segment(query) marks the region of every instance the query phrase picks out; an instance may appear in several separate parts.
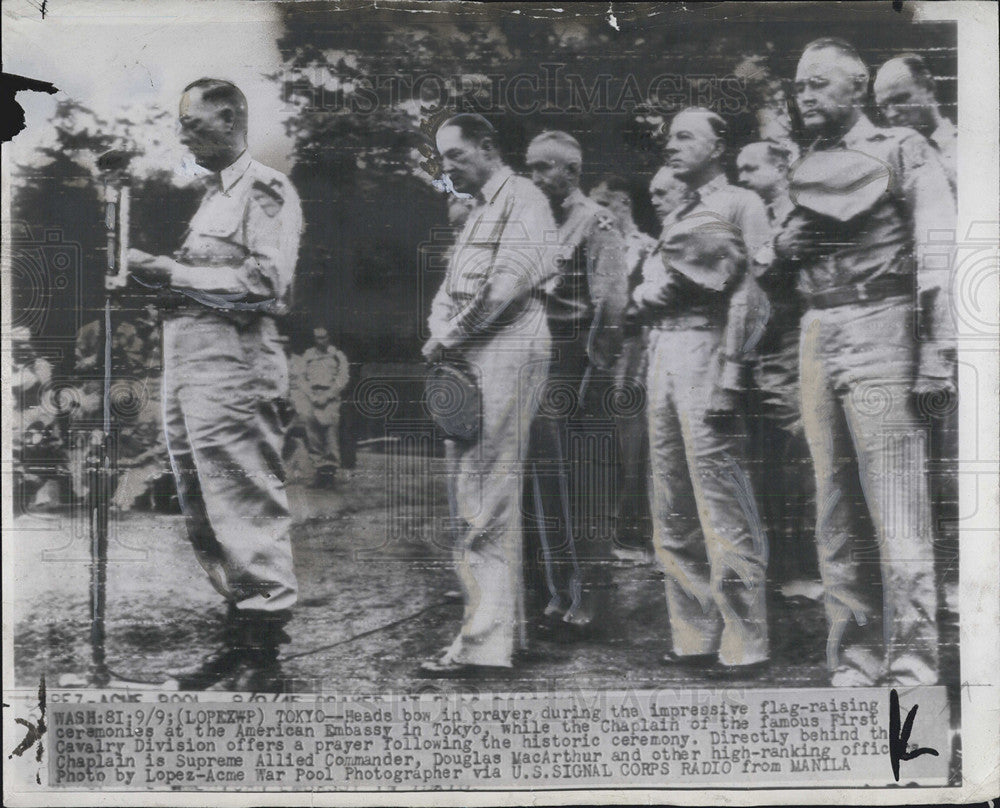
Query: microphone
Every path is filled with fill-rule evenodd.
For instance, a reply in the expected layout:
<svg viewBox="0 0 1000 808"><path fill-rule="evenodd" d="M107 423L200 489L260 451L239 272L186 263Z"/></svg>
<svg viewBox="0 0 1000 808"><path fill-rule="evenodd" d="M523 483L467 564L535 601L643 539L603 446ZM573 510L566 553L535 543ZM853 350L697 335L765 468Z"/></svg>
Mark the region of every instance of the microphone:
<svg viewBox="0 0 1000 808"><path fill-rule="evenodd" d="M120 149L118 150L110 150L100 155L97 159L97 166L100 171L104 173L113 173L125 171L132 160L138 152Z"/></svg>
<svg viewBox="0 0 1000 808"><path fill-rule="evenodd" d="M136 152L122 149L106 151L97 158L97 167L104 177L105 191L105 223L107 234L107 261L105 286L108 291L122 288L127 282L130 214L130 184L127 169Z"/></svg>

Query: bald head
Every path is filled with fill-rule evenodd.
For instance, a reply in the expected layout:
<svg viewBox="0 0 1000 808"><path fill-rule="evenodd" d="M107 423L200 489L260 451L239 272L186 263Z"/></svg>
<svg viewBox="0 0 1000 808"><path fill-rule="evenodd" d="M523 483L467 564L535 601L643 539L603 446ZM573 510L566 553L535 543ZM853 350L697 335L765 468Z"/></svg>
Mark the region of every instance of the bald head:
<svg viewBox="0 0 1000 808"><path fill-rule="evenodd" d="M533 156L550 159L558 159L566 163L582 164L582 149L578 140L568 133L561 131L546 131L535 137L529 144L527 152L529 165Z"/></svg>
<svg viewBox="0 0 1000 808"><path fill-rule="evenodd" d="M525 161L533 182L552 202L560 202L579 187L582 170L582 150L578 141L566 132L556 131L544 132L533 139L528 147Z"/></svg>
<svg viewBox="0 0 1000 808"><path fill-rule="evenodd" d="M867 92L868 70L853 46L842 40L830 38L815 41L806 46L797 68L795 84L796 97L804 128L813 135L834 136L843 134L858 120Z"/></svg>
<svg viewBox="0 0 1000 808"><path fill-rule="evenodd" d="M876 102L888 123L893 126L905 126L913 128L927 136L933 133L940 121L940 114L935 94L934 80L923 59L916 54L905 54L885 62L876 74L873 88Z"/></svg>

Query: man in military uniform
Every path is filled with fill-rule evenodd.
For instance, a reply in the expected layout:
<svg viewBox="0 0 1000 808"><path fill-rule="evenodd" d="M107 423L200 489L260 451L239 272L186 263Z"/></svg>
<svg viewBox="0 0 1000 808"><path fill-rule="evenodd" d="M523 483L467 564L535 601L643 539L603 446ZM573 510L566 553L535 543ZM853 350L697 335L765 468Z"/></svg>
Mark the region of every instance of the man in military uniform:
<svg viewBox="0 0 1000 808"><path fill-rule="evenodd" d="M646 328L632 318L626 317L623 327L622 351L614 370L614 395L621 397L615 418L620 454L620 473L617 490L615 544L612 551L616 558L645 561L649 552L652 528L647 486L649 458L645 406L645 389L647 336ZM590 192L590 199L602 206L614 217L618 231L623 236L629 295L641 281L641 265L655 246L656 240L639 229L634 221L632 196L627 183L620 177L611 175L601 180Z"/></svg>
<svg viewBox="0 0 1000 808"><path fill-rule="evenodd" d="M805 312L801 327L800 370L804 429L813 457L817 483L817 545L829 624L828 661L833 686L934 684L938 678L938 641L933 543L926 475L925 425L914 416L912 395L953 393L953 369L947 353L954 333L948 304L949 270L925 265L920 246L932 231L953 229L956 215L945 172L927 140L913 129L876 128L864 113L869 71L852 46L841 39L820 39L807 45L797 67L795 89L803 125L814 141L792 173L789 190L796 207L774 245L780 259L799 262ZM922 313L924 341L917 345L917 299L927 291L936 306Z"/></svg>
<svg viewBox="0 0 1000 808"><path fill-rule="evenodd" d="M529 466L534 478L531 522L540 542L545 572L545 626L555 625L563 635L599 628L594 622L608 593L608 566L614 541L612 481L617 456L615 416L621 414L609 394L622 342L622 327L629 294L624 242L613 217L581 192L582 151L577 140L565 132L549 131L539 135L527 146L526 163L534 183L548 198L558 230L558 273L544 288L545 307L553 342L548 385L532 430Z"/></svg>
<svg viewBox="0 0 1000 808"><path fill-rule="evenodd" d="M331 344L327 328L317 327L313 332L315 345L304 352L299 363L299 383L302 389L298 398L301 404L306 406L306 411L300 414L306 433L306 445L315 473L313 487L327 487L333 484L336 473L341 464L339 431L341 395L349 380L349 364L346 356Z"/></svg>
<svg viewBox="0 0 1000 808"><path fill-rule="evenodd" d="M716 418L710 408L725 383L731 366L744 360L727 352L727 333L734 291L743 285L749 261L769 238L764 203L750 191L729 185L722 168L726 134L725 121L709 110L692 107L677 114L672 121L665 151L668 169L687 186L684 201L665 221L663 236L643 267L643 283L633 292L633 300L651 328L648 384L654 542L664 571L673 647L663 661L672 666L703 669L707 675L729 678L750 678L761 674L769 658L765 578L767 550L744 460L744 433L737 417Z"/></svg>
<svg viewBox="0 0 1000 808"><path fill-rule="evenodd" d="M288 638L284 628L298 595L289 534L291 524L281 459L285 424L283 404L288 391L288 368L275 318L284 312L293 278L302 223L298 196L286 176L253 160L247 150L247 102L241 91L229 82L203 78L186 87L180 103L181 139L201 166L209 170L204 197L175 258L130 250L130 270L139 283L164 289L164 297L173 301L163 320L164 410L166 440L191 543L210 580L229 605L224 647L199 666L175 675L180 689L202 689L215 686L243 690L270 690L281 686L278 649Z"/></svg>
<svg viewBox="0 0 1000 808"><path fill-rule="evenodd" d="M443 169L458 191L474 195L475 203L452 251L445 279L432 304L429 325L430 336L422 353L431 364L443 361L461 363L478 382L481 409L477 433L474 437L448 439L446 445L448 467L453 471L456 521L460 524L455 549L456 564L466 608L459 634L441 657L423 663L420 675L435 677L460 676L511 668L515 649L524 646L521 501L522 473L531 422L537 405L537 391L545 379L551 339L537 291L553 272L550 242L555 228L545 197L527 180L516 176L503 162L492 125L479 115L462 114L443 122L435 134Z"/></svg>
<svg viewBox="0 0 1000 808"><path fill-rule="evenodd" d="M926 137L941 159L953 193L957 195L957 130L952 121L942 114L935 93L935 81L923 58L915 54L905 54L885 62L877 73L873 85L876 102L889 125L911 127ZM929 456L934 470L929 481L934 517L940 533L942 554L949 558L942 581L945 591L945 599L952 611L957 610L957 575L959 499L958 472L958 421L957 400L953 399L944 407L931 409ZM932 301L922 301L923 308L932 305ZM957 377L952 381L957 386Z"/></svg>
<svg viewBox="0 0 1000 808"><path fill-rule="evenodd" d="M812 522L806 518L812 496L812 468L801 425L798 364L799 324L801 313L796 268L773 261L773 248L769 245L755 257L752 266L757 283L766 295L767 310L766 327L756 344L752 368L753 382L759 398L759 414L755 438L759 441L757 486L759 499L770 539L769 568L771 579L780 585L791 585L790 591L810 591L799 578L805 575L815 576L815 562L809 565L807 558L813 554ZM772 233L778 233L794 207L788 193L788 171L798 152L793 144L762 141L749 144L740 151L736 161L739 183L759 195L765 204Z"/></svg>
<svg viewBox="0 0 1000 808"><path fill-rule="evenodd" d="M935 93L935 81L923 58L915 54L905 54L889 60L878 70L873 85L876 102L890 126L913 128L925 137L941 158L954 194L956 187L957 130L952 121L942 114Z"/></svg>

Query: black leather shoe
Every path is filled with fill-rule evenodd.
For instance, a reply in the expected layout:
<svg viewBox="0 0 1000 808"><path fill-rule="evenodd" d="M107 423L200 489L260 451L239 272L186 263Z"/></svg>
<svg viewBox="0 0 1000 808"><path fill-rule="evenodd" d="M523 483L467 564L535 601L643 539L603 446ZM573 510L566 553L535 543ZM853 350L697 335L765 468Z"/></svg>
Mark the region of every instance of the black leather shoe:
<svg viewBox="0 0 1000 808"><path fill-rule="evenodd" d="M758 662L741 665L730 665L716 664L706 671L707 678L720 681L738 681L755 679L770 669L770 660L763 660Z"/></svg>
<svg viewBox="0 0 1000 808"><path fill-rule="evenodd" d="M176 685L177 690L204 690L219 684L235 673L241 664L243 655L243 650L231 647L225 647L208 656L200 663L191 667L171 672L169 682Z"/></svg>
<svg viewBox="0 0 1000 808"><path fill-rule="evenodd" d="M717 656L713 654L677 655L671 652L667 652L660 660L665 665L677 668L688 669L698 669L707 670L713 667L717 661Z"/></svg>
<svg viewBox="0 0 1000 808"><path fill-rule="evenodd" d="M602 633L600 626L592 619L571 621L565 619L552 626L550 637L553 642L567 644L599 640Z"/></svg>
<svg viewBox="0 0 1000 808"><path fill-rule="evenodd" d="M438 660L428 660L421 664L415 674L420 678L484 678L510 675L513 669L512 667L480 665L450 662L445 662Z"/></svg>
<svg viewBox="0 0 1000 808"><path fill-rule="evenodd" d="M313 480L309 486L314 489L325 489L334 488L336 484L336 468L330 467L324 467L316 470Z"/></svg>
<svg viewBox="0 0 1000 808"><path fill-rule="evenodd" d="M279 645L290 641L284 627L290 618L289 611L263 612L255 610L240 611L231 604L227 613L223 648L212 654L199 664L190 668L174 672L165 685L167 689L188 690L220 689L242 691L275 692L275 688L281 688L281 671L277 659Z"/></svg>
<svg viewBox="0 0 1000 808"><path fill-rule="evenodd" d="M286 683L276 651L251 651L243 655L235 671L228 677L226 689L236 692L275 693L285 692Z"/></svg>

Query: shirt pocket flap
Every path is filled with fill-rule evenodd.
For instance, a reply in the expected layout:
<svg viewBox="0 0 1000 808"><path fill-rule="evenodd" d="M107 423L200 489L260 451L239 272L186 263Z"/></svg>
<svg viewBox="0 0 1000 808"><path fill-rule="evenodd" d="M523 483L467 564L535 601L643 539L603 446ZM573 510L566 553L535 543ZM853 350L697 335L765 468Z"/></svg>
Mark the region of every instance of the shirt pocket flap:
<svg viewBox="0 0 1000 808"><path fill-rule="evenodd" d="M197 221L192 223L192 228L203 235L225 240L235 241L238 233L243 223L244 206L227 200L224 204L216 204L199 216Z"/></svg>

